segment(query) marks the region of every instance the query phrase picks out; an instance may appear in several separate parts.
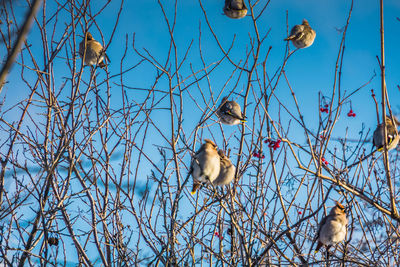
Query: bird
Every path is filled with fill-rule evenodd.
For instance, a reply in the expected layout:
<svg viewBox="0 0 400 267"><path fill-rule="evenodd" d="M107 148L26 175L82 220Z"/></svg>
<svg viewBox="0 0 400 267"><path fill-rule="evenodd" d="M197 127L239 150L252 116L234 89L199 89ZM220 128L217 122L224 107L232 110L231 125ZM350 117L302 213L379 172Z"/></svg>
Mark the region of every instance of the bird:
<svg viewBox="0 0 400 267"><path fill-rule="evenodd" d="M104 63L104 57L106 57L108 61L110 61L104 50L103 46L97 41L95 40L90 32L87 32L86 35L85 39L80 43L79 48L79 54L82 59L83 59L85 64L90 66L97 65L102 68L103 68L107 65Z"/></svg>
<svg viewBox="0 0 400 267"><path fill-rule="evenodd" d="M202 145L192 158L191 166L189 171L193 178L193 185L191 193L192 195L196 193L197 189L204 183L212 183L218 176L220 172L220 156L217 150L217 145L212 141L206 138L205 141Z"/></svg>
<svg viewBox="0 0 400 267"><path fill-rule="evenodd" d="M222 123L229 125L236 125L242 122L246 122L245 118L242 114L240 105L236 102L234 101L230 101L226 100L229 98L225 97L222 100L220 105L217 111L217 115Z"/></svg>
<svg viewBox="0 0 400 267"><path fill-rule="evenodd" d="M236 19L240 19L246 16L248 10L245 4L244 0L225 0L225 4L223 10L223 11L229 18Z"/></svg>
<svg viewBox="0 0 400 267"><path fill-rule="evenodd" d="M400 136L397 134L396 130L397 126L396 123L397 123L395 118L395 122L393 125L392 119L388 116L386 116L387 136L387 147L388 151L394 148L398 145ZM384 138L383 140L384 132L384 124L382 123L377 126L377 127L373 134L373 146L375 146L379 152L382 152L384 147Z"/></svg>
<svg viewBox="0 0 400 267"><path fill-rule="evenodd" d="M293 45L297 48L304 48L308 47L312 45L316 36L316 32L311 28L307 20L305 19L304 18L301 25L295 25L291 30L290 34L286 39L285 37L284 41L292 41Z"/></svg>
<svg viewBox="0 0 400 267"><path fill-rule="evenodd" d="M218 150L218 153L220 157L220 169L218 177L213 181L213 185L218 186L228 185L233 179L235 174L236 169L234 165L232 164L230 160L225 154L223 150Z"/></svg>
<svg viewBox="0 0 400 267"><path fill-rule="evenodd" d="M341 203L337 202L336 201L336 205L331 210L328 216L324 217L321 221L318 228L317 237L318 243L315 252L318 252L323 245L327 246L327 251L332 246L344 240L346 236L347 230L347 225L348 221L346 217L345 208Z"/></svg>

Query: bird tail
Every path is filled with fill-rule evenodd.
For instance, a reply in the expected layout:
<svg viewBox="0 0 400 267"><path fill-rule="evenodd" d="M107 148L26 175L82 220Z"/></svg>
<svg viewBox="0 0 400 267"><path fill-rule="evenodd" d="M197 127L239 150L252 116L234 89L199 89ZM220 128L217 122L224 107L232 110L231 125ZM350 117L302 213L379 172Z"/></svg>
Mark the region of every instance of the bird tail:
<svg viewBox="0 0 400 267"><path fill-rule="evenodd" d="M104 61L102 61L98 63L98 66L102 68L105 68L106 67L106 63L105 65Z"/></svg>
<svg viewBox="0 0 400 267"><path fill-rule="evenodd" d="M290 35L292 36L288 36L288 37L283 40L285 41L289 41L295 38L296 35Z"/></svg>
<svg viewBox="0 0 400 267"><path fill-rule="evenodd" d="M200 187L201 185L202 184L196 181L194 181L193 184L192 190L191 192L191 196L192 194L193 196Z"/></svg>
<svg viewBox="0 0 400 267"><path fill-rule="evenodd" d="M315 251L316 254L319 250L323 245L319 240L316 248Z"/></svg>

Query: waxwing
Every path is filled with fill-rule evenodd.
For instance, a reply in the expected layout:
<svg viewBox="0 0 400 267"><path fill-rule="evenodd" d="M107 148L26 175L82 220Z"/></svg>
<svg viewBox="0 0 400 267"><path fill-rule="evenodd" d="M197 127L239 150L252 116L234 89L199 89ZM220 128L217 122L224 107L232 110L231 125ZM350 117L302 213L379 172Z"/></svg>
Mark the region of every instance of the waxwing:
<svg viewBox="0 0 400 267"><path fill-rule="evenodd" d="M235 173L236 169L234 165L231 162L229 158L225 155L223 150L218 150L218 153L220 157L220 171L218 177L212 183L216 186L220 186L227 185L233 180Z"/></svg>
<svg viewBox="0 0 400 267"><path fill-rule="evenodd" d="M226 96L222 100L217 112L217 116L219 117L221 122L228 125L236 125L240 123L241 122L246 122L245 118L242 114L240 105L237 102L233 101L228 101Z"/></svg>
<svg viewBox="0 0 400 267"><path fill-rule="evenodd" d="M293 45L297 48L304 48L308 47L312 45L316 36L316 32L311 28L307 20L305 19L304 19L301 25L295 25L291 30L290 36L283 40L285 41L292 41Z"/></svg>
<svg viewBox="0 0 400 267"><path fill-rule="evenodd" d="M225 4L223 10L224 14L233 19L239 19L245 17L247 13L247 9L248 10L245 4L244 0L225 0Z"/></svg>
<svg viewBox="0 0 400 267"><path fill-rule="evenodd" d="M88 66L97 65L102 68L103 68L107 65L104 63L104 57L106 57L108 61L110 61L104 50L103 46L97 41L94 39L90 32L86 32L86 38L80 43L79 48L79 53L80 57L85 60L84 61L85 65L90 65ZM86 49L86 54L85 52Z"/></svg>
<svg viewBox="0 0 400 267"><path fill-rule="evenodd" d="M387 145L388 150L395 148L398 144L400 136L396 133L396 127L397 129L396 121L394 125L389 116L386 116L387 136ZM373 144L377 149L379 152L383 151L384 145L384 124L382 123L377 126L377 127L373 134Z"/></svg>
<svg viewBox="0 0 400 267"><path fill-rule="evenodd" d="M220 170L220 156L218 153L216 144L212 140L205 139L205 142L196 153L192 158L190 172L193 178L193 186L191 194L195 194L198 188L204 183L211 183L218 177Z"/></svg>
<svg viewBox="0 0 400 267"><path fill-rule="evenodd" d="M345 239L347 231L347 226L348 220L347 220L344 206L338 202L336 202L336 206L332 208L328 216L324 217L320 222L317 234L318 245L317 246L315 252L318 252L323 245L327 246L327 250L333 245L335 245Z"/></svg>

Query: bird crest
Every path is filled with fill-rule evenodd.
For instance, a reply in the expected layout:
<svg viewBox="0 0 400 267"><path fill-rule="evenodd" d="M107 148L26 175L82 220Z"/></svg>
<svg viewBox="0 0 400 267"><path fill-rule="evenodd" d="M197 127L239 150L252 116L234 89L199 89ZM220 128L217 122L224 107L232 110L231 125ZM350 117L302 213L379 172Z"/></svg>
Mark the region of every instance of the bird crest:
<svg viewBox="0 0 400 267"><path fill-rule="evenodd" d="M340 202L336 201L336 206L342 210L346 209L345 208Z"/></svg>
<svg viewBox="0 0 400 267"><path fill-rule="evenodd" d="M87 32L86 35L86 40L90 41L88 40L94 40L94 39L90 32Z"/></svg>
<svg viewBox="0 0 400 267"><path fill-rule="evenodd" d="M204 139L205 143L206 143L210 144L216 148L217 146L212 140L208 139Z"/></svg>

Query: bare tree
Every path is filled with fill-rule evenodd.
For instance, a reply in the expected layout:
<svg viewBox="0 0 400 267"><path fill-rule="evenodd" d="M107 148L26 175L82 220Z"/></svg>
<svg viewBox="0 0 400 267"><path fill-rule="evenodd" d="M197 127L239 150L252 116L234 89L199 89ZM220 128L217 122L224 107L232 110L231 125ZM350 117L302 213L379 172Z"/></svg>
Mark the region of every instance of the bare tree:
<svg viewBox="0 0 400 267"><path fill-rule="evenodd" d="M372 131L362 128L357 139L344 133L337 139L338 123L346 114L345 109L360 91L369 89L375 74L357 88L343 90L342 81L346 39L353 9L353 1L343 16L345 24L342 30L332 80L326 83L332 89L319 94L319 113L311 122L304 117L305 107L298 99L298 92L285 68L300 52L287 43L280 63L270 68L271 47L267 41L272 31L259 22L270 8L270 1L247 1L245 22L251 26L246 44L238 44L236 37L229 41L214 23L205 1L197 1L202 17L195 38L182 41L178 30L180 2L168 3L156 1L168 34L162 55L146 47L138 47L136 34L117 34L126 5L123 1L71 1L22 1L1 1L1 51L4 56L2 78L14 66L2 88L0 118L1 139L0 148L1 169L0 178L0 262L8 266L63 265L77 264L87 266L276 266L280 265L395 266L400 262L398 198L398 151L388 152L386 143L382 153L369 153ZM211 139L228 154L236 169L234 181L224 188L207 184L194 195L189 194L193 180L190 174L191 158L205 139ZM313 253L318 225L337 199L347 208L349 222L346 240L329 250ZM116 43L121 50L120 58L110 55L112 67L85 66L78 54L79 44L88 31L107 49ZM383 4L380 0L381 52L379 59L382 98L378 100L372 90L378 121L383 119L386 130L385 115L393 115L385 82ZM239 103L248 122L235 126L222 125L215 114L224 96ZM107 33L98 23L104 14L112 14ZM20 100L14 102L16 86L20 87ZM21 14L21 2L29 12L25 18ZM28 39L29 21L34 22ZM285 17L289 34L288 12ZM355 117L352 109L346 116Z"/></svg>

